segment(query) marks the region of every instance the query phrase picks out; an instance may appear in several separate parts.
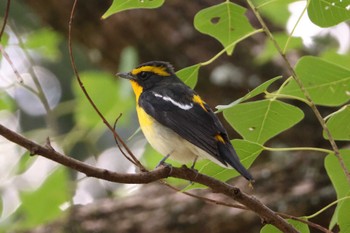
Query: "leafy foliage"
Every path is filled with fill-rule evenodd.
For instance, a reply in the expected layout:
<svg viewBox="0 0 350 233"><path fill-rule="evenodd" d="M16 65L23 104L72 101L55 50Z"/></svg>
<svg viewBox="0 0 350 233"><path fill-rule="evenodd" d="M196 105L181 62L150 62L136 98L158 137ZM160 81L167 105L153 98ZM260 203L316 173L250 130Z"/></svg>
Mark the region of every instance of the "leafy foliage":
<svg viewBox="0 0 350 233"><path fill-rule="evenodd" d="M256 143L245 140L235 139L231 141L243 165L248 168L250 167L258 156L263 150L262 146ZM231 168L227 169L206 160L196 163L196 168L199 172L210 176L222 181L226 181L232 178L241 175L237 171ZM188 186L183 190L188 190L198 188L205 188L205 186L198 184L192 184Z"/></svg>
<svg viewBox="0 0 350 233"><path fill-rule="evenodd" d="M61 215L61 211L60 206L66 202L68 202L70 197L68 184L67 173L66 168L60 168L53 171L41 186L33 192L28 192L22 193L22 204L20 208L17 213L21 221L18 227L24 228L28 228L36 226L45 222L48 222L56 218Z"/></svg>
<svg viewBox="0 0 350 233"><path fill-rule="evenodd" d="M36 51L41 53L41 55L49 59L54 61L58 59L60 57L61 53L59 46L62 40L61 36L56 32L51 29L45 28L43 28L28 35L27 40L25 46L29 49L35 49ZM45 43L42 42L45 41Z"/></svg>
<svg viewBox="0 0 350 233"><path fill-rule="evenodd" d="M308 13L310 18L313 22L321 27L328 27L336 25L346 20L350 19L350 6L349 1L343 1L323 0L310 0L310 2L308 8Z"/></svg>
<svg viewBox="0 0 350 233"><path fill-rule="evenodd" d="M226 109L233 107L233 106L250 99L255 97L267 91L268 87L273 83L283 77L279 76L274 78L273 78L263 83L251 91L241 98L227 105L219 105L215 107L218 109L219 113L220 112Z"/></svg>
<svg viewBox="0 0 350 233"><path fill-rule="evenodd" d="M187 85L192 88L194 88L196 85L198 78L198 72L200 68L200 66L199 64L195 64L197 65L190 66L176 72L177 76Z"/></svg>
<svg viewBox="0 0 350 233"><path fill-rule="evenodd" d="M239 134L245 139L257 143L264 144L266 141L296 124L298 122L303 118L303 112L296 107L279 101L271 100L264 100L260 101L257 101L236 105L224 111L224 115L226 119Z"/></svg>
<svg viewBox="0 0 350 233"><path fill-rule="evenodd" d="M293 127L304 118L304 112L296 105L294 100L299 100L309 105L326 106L331 114L324 119L331 134L331 139L324 133L325 140L350 141L350 109L349 105L350 95L350 55L338 54L330 50L311 56L301 56L292 68L297 76L286 79L281 85L282 76L271 78L228 105L218 105L218 111L223 113L226 120L242 138L231 141L244 166L249 168L263 151L266 143L278 135ZM223 54L232 55L237 43L262 30L254 28L247 16L247 9L229 1L225 1L197 12L194 19L194 26L198 31L215 39L223 46L223 50L208 61L190 66L178 71L177 74L189 87L193 88L197 85L199 69L203 66L211 64ZM45 124L50 126L62 116L71 115L74 126L58 141L64 150L73 151L78 141L88 142L97 155L101 144L106 143L105 129L99 117L91 107L76 80L72 80L71 84L74 101L62 101L52 112L48 110ZM21 206L16 212L16 217L21 220L20 227L33 227L63 215L60 208L63 203L71 201L72 197L68 187L69 178L66 170L61 168L47 174L47 180L33 192L18 191L21 201ZM119 113L126 113L118 125L123 132L130 133L136 128L125 125L135 119L132 110L135 104L128 83L116 81L114 76L88 68L80 73L84 86L95 103L109 122L114 122ZM339 200L330 225L330 230L337 224L343 233L349 231L350 185L340 161L344 162L345 166L350 169L350 150L341 146L340 159L332 152L325 157L324 165ZM42 57L52 62L59 62L62 55L60 49L61 37L51 29L43 28L26 35L26 39L20 47L26 51L20 53L19 57L24 54L30 55L30 51L34 51ZM350 6L348 1L310 0L307 10L310 19L316 24L322 27L329 27L340 23L350 18ZM295 38L280 30L274 33L266 42L265 47L253 62L263 64L274 60L281 55L288 59L288 54L305 48L300 38ZM279 27L284 27L290 15L287 5L294 0L279 1L254 0L255 10ZM163 5L164 0L114 0L111 6L102 17L106 18L121 11L136 9L153 9ZM221 167L205 160L197 163L196 168L200 172L211 176L219 180L226 181L239 175L235 170ZM11 112L18 111L10 88L19 84L40 97L40 93L23 84L12 82L0 91L0 107L2 111ZM122 56L124 63L120 65L120 69L128 70L136 64L137 52L131 48L126 48ZM150 168L154 168L162 158L158 153L148 146L141 161ZM23 173L31 166L30 158L18 159L15 175ZM294 220L287 221L302 233L310 232L307 225ZM189 185L181 181L175 179L168 181L172 184L186 186L185 190L204 187L197 184ZM1 39L1 46L5 48L15 40L9 38L11 34L6 33ZM275 227L266 224L260 232L279 232ZM0 209L3 213L6 209L5 199L1 199ZM309 93L311 101L305 97L305 92ZM282 48L282 55L275 45ZM29 63L32 59L28 58L24 63ZM181 164L171 162L175 167ZM275 88L270 93L271 85ZM4 224L3 230L9 225ZM262 95L266 99L259 99Z"/></svg>
<svg viewBox="0 0 350 233"><path fill-rule="evenodd" d="M249 22L245 15L245 8L233 3L226 1L226 2L204 9L198 12L195 17L194 21L194 25L197 30L205 34L207 34L217 39L223 46L226 50L227 54L231 55L233 51L235 43L236 43L250 33L254 31L254 29Z"/></svg>
<svg viewBox="0 0 350 233"><path fill-rule="evenodd" d="M350 100L350 96L348 92L350 88L350 70L316 57L306 56L300 59L296 65L295 70L307 91L309 92L312 99L316 104L326 106L339 106L344 104ZM280 93L282 94L299 97L305 99L304 95L294 80L292 80L284 87Z"/></svg>
<svg viewBox="0 0 350 233"><path fill-rule="evenodd" d="M350 140L350 126L349 122L350 116L350 106L346 104L346 106L333 114L332 115L327 121L327 126L335 140ZM325 134L324 132L324 136L327 140L328 138L327 134Z"/></svg>
<svg viewBox="0 0 350 233"><path fill-rule="evenodd" d="M80 75L89 94L97 106L100 106L100 110L104 116L112 122L118 117L118 112L121 113L130 107L133 103L131 96L131 93L127 93L123 87L112 79L116 79L118 78L104 72L88 71L84 71ZM86 99L86 97L79 87L78 83L74 79L73 85L74 89L73 90L76 95L77 101L77 110L75 114L78 124L84 127L93 127L101 123L100 117L96 113L90 105ZM113 105L114 101L120 103L118 106L114 104ZM104 90L104 93L110 93L108 94L103 94L100 90Z"/></svg>
<svg viewBox="0 0 350 233"><path fill-rule="evenodd" d="M273 35L276 41L281 48L285 49L286 53L294 51L298 49L301 49L303 46L301 38L292 37L292 38L287 35L284 33L274 33ZM271 40L268 40L263 51L262 51L255 60L259 63L265 63L279 56L278 52L275 48L275 46Z"/></svg>
<svg viewBox="0 0 350 233"><path fill-rule="evenodd" d="M299 231L297 232L304 233L309 233L310 231L308 225L304 223L301 223L301 222L289 219L286 221L292 225ZM267 224L261 229L260 233L280 233L282 232L275 227L269 224Z"/></svg>
<svg viewBox="0 0 350 233"><path fill-rule="evenodd" d="M259 12L265 17L269 20L282 27L286 27L285 26L290 16L290 12L288 8L289 4L296 1L292 0L276 1L260 0L255 0L251 2L253 2L255 6L259 9Z"/></svg>
<svg viewBox="0 0 350 233"><path fill-rule="evenodd" d="M150 9L160 7L164 2L164 0L117 0L113 0L113 2L109 9L108 9L102 17L104 19L112 15L121 11L133 9Z"/></svg>
<svg viewBox="0 0 350 233"><path fill-rule="evenodd" d="M344 201L337 207L339 207L338 218L338 222L340 230L340 232L349 232L350 230L349 214L350 204L350 200L348 199ZM348 192L347 195L348 198L350 196L350 192Z"/></svg>
<svg viewBox="0 0 350 233"><path fill-rule="evenodd" d="M337 194L337 199L344 198L344 197L349 196L350 190L350 185L337 159L334 154L331 154L326 156L325 162L325 166L327 173L331 180ZM345 164L348 169L350 168L350 150L346 149L344 149L340 151L342 157ZM343 202L342 201L338 207L337 207L331 222L331 229L339 220L339 211Z"/></svg>

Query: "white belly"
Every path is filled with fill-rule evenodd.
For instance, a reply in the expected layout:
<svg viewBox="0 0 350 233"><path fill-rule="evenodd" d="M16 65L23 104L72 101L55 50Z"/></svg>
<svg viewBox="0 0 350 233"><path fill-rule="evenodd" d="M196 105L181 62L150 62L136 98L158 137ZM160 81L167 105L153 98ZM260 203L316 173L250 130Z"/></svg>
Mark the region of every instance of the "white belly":
<svg viewBox="0 0 350 233"><path fill-rule="evenodd" d="M204 158L209 159L219 164L213 157L203 150L194 145L188 141L182 138L172 130L163 126L157 122L151 117L146 114L143 109L138 107L137 110L138 115L142 131L147 140L151 145L157 151L164 156L170 154L169 158L175 160L179 162L184 163L193 162L198 156L198 159Z"/></svg>

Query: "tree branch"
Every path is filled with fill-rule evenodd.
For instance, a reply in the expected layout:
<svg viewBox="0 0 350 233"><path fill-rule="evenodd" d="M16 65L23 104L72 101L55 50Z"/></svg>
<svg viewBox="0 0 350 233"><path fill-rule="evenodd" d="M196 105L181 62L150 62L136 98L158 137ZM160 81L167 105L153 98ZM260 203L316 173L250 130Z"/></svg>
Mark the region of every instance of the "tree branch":
<svg viewBox="0 0 350 233"><path fill-rule="evenodd" d="M196 182L211 188L214 192L223 194L242 204L260 216L264 224L265 223L272 224L283 232L290 233L294 233L299 232L277 214L267 207L254 197L246 194L236 187L230 185L195 171L186 167L176 168L175 167L163 166L152 171L134 174L113 172L105 169L94 167L72 158L64 155L56 151L50 146L42 146L14 132L0 124L0 135L1 135L10 141L27 149L33 155L40 155L68 167L85 174L90 177L93 177L117 183L132 183L136 184L153 182L168 177L173 177Z"/></svg>
<svg viewBox="0 0 350 233"><path fill-rule="evenodd" d="M168 177L170 172L170 168L166 167L145 173L131 174L112 172L105 169L98 168L87 164L68 156L62 154L56 151L50 146L42 146L14 132L0 124L0 134L10 141L25 148L29 151L31 155L39 155L82 173L89 177L93 177L113 182L122 183L130 183L139 184L148 183L164 178Z"/></svg>

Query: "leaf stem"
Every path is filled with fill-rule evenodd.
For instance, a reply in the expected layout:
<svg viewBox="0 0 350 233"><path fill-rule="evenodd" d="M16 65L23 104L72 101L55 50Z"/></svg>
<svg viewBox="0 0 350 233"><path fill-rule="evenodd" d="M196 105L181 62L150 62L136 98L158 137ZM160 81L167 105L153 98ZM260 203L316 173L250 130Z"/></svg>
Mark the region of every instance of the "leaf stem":
<svg viewBox="0 0 350 233"><path fill-rule="evenodd" d="M277 1L279 0L271 0L266 2L265 2L260 5L256 6L256 9L258 9L266 6L267 5Z"/></svg>
<svg viewBox="0 0 350 233"><path fill-rule="evenodd" d="M304 216L304 218L309 219L313 218L320 214L332 206L339 203L339 202L343 201L347 199L350 199L350 196L345 196L345 197L338 199L329 204L320 210L313 214L308 216Z"/></svg>
<svg viewBox="0 0 350 233"><path fill-rule="evenodd" d="M215 55L215 56L208 60L200 63L200 66L205 66L211 64L213 62L223 54L227 51L227 49L233 46L239 42L257 33L259 33L265 31L261 28L249 33L243 37L233 42L227 46L222 50Z"/></svg>
<svg viewBox="0 0 350 233"><path fill-rule="evenodd" d="M313 147L299 147L281 148L275 148L267 147L263 146L264 151L265 150L277 152L282 151L315 151L322 152L328 154L333 153L333 151L331 150L321 148Z"/></svg>
<svg viewBox="0 0 350 233"><path fill-rule="evenodd" d="M267 35L274 45L279 54L280 54L293 78L296 82L306 99L310 103L310 107L314 113L316 117L326 134L336 157L337 157L341 167L344 172L348 182L350 185L350 173L346 166L344 161L340 155L339 149L322 116L312 99L309 93L296 73L290 62L275 39L258 11L251 1L252 0L247 0L247 2L250 7Z"/></svg>
<svg viewBox="0 0 350 233"><path fill-rule="evenodd" d="M295 96L283 94L275 93L270 93L265 91L264 93L266 94L266 98L268 98L272 97L273 99L273 100L277 98L293 99L298 100L305 103L306 104L310 106L312 104L310 103L306 100L302 98Z"/></svg>
<svg viewBox="0 0 350 233"><path fill-rule="evenodd" d="M334 112L333 112L325 117L324 118L325 122L326 121L331 117L343 111L348 107L350 107L350 105L347 104L347 105L342 106L341 108Z"/></svg>
<svg viewBox="0 0 350 233"><path fill-rule="evenodd" d="M25 56L25 58L30 64L29 69L28 67L28 72L34 84L34 88L24 83L23 77L21 75L14 65L12 61L9 56L0 44L0 51L3 55L6 61L8 62L17 78L18 83L24 88L39 98L40 101L47 114L45 117L46 123L52 128L54 133L58 133L58 128L56 119L54 115L52 114L52 110L49 104L49 102L43 88L33 67L35 63L33 59L25 45L21 37L17 32L16 28L12 25L12 31L17 39L18 41L18 45L22 50Z"/></svg>
<svg viewBox="0 0 350 233"><path fill-rule="evenodd" d="M307 3L305 7L299 17L292 30L289 35L287 40L283 49L283 54L285 54L291 39L293 34L294 34L295 31L297 26L298 26L301 20L301 19L305 13L309 4L310 1L307 1Z"/></svg>
<svg viewBox="0 0 350 233"><path fill-rule="evenodd" d="M290 77L286 79L279 88L276 93L276 95L271 95L275 97L272 98L272 100L274 100L281 94L279 94L285 86L289 83L292 78L293 77ZM265 93L268 93L266 90Z"/></svg>

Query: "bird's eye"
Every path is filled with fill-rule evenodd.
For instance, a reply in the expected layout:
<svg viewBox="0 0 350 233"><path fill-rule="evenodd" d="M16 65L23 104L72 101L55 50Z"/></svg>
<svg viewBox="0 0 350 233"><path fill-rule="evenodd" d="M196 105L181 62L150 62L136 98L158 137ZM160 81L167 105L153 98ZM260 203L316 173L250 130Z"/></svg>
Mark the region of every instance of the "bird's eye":
<svg viewBox="0 0 350 233"><path fill-rule="evenodd" d="M142 80L143 80L147 79L149 75L148 74L147 72L142 72L139 74L139 78Z"/></svg>

